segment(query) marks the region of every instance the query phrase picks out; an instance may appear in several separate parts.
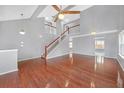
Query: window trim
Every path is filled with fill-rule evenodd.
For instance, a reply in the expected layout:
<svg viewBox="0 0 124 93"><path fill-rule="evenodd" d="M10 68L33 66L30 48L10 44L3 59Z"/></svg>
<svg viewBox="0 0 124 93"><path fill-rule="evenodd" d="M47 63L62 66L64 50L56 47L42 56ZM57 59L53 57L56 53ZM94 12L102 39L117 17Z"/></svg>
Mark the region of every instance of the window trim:
<svg viewBox="0 0 124 93"><path fill-rule="evenodd" d="M118 45L119 43L119 53L118 53L120 57L124 59L124 55L121 54L120 49L120 45L122 44L120 39L122 35L120 34L124 34L124 30L122 30L119 34L118 41L119 41Z"/></svg>

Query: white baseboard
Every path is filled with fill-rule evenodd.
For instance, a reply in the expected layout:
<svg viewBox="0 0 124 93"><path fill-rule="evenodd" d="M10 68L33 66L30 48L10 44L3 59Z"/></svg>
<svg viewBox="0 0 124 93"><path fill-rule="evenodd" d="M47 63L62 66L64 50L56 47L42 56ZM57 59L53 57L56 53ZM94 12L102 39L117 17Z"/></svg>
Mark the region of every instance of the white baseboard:
<svg viewBox="0 0 124 93"><path fill-rule="evenodd" d="M116 59L116 57L106 56L103 57L109 58Z"/></svg>
<svg viewBox="0 0 124 93"><path fill-rule="evenodd" d="M89 54L85 54L78 52L74 52L72 53L77 54L89 56L93 56L95 55Z"/></svg>
<svg viewBox="0 0 124 93"><path fill-rule="evenodd" d="M19 70L17 69L13 69L15 70L11 70L9 71L0 73L0 75L8 74L9 73L14 72Z"/></svg>
<svg viewBox="0 0 124 93"><path fill-rule="evenodd" d="M124 72L124 68L121 63L118 57L116 59L121 67Z"/></svg>
<svg viewBox="0 0 124 93"><path fill-rule="evenodd" d="M28 58L22 59L18 59L18 62L20 62L33 59L40 58L42 56L37 56L35 57Z"/></svg>
<svg viewBox="0 0 124 93"><path fill-rule="evenodd" d="M85 54L77 52L73 52L73 53L78 54L89 56L96 56L93 54ZM116 57L104 56L106 58L111 58L116 59Z"/></svg>

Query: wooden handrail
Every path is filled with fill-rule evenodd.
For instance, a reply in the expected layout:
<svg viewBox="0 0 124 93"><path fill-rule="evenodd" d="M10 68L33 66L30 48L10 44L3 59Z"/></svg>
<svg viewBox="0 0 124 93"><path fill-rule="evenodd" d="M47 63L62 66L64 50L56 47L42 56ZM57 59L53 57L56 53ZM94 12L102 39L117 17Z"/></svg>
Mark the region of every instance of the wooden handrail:
<svg viewBox="0 0 124 93"><path fill-rule="evenodd" d="M80 26L80 24L76 24L78 25L75 25L71 27L69 27L69 29L79 26Z"/></svg>
<svg viewBox="0 0 124 93"><path fill-rule="evenodd" d="M55 42L60 38L61 38L62 34L63 35L67 32L69 32L69 28L67 29L62 33L60 35L60 36L59 36L55 39L49 44L48 43L47 48Z"/></svg>
<svg viewBox="0 0 124 93"><path fill-rule="evenodd" d="M69 32L69 28L68 28L63 32L62 32L60 36L64 35L66 32Z"/></svg>
<svg viewBox="0 0 124 93"><path fill-rule="evenodd" d="M56 28L56 27L48 24L44 24L51 27Z"/></svg>
<svg viewBox="0 0 124 93"><path fill-rule="evenodd" d="M60 38L60 36L55 39L50 43L46 46L47 48L55 42Z"/></svg>
<svg viewBox="0 0 124 93"><path fill-rule="evenodd" d="M45 47L45 55L44 53L45 58L45 62L46 64L47 52L48 48L54 43L61 38L61 36L63 36L67 31L69 35L69 30L70 32L69 28L70 29L81 25L79 24L77 25L70 27L69 27L64 31L60 34L60 36L59 36L47 45ZM48 25L48 24L47 23L47 25ZM49 24L49 26L50 26L50 25Z"/></svg>

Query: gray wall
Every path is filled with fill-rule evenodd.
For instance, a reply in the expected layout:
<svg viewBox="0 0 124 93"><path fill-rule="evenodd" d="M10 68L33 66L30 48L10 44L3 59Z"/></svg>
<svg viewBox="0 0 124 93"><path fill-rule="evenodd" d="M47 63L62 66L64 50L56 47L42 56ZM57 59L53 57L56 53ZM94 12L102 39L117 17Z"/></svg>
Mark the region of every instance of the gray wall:
<svg viewBox="0 0 124 93"><path fill-rule="evenodd" d="M109 6L105 5L106 6L102 5L100 6L95 6L88 9L82 12L81 13L80 23L81 25L81 32L84 34L88 34L93 31L99 32L104 31L118 30L120 25L120 12L124 12L122 11L120 11L120 7L122 6L114 5L107 5Z"/></svg>
<svg viewBox="0 0 124 93"><path fill-rule="evenodd" d="M41 55L44 51L44 46L54 39L54 36L49 35L49 34L44 27L44 19L42 18L38 19L34 19L30 20L31 19L24 20L20 20L10 21L0 22L0 49L17 49L19 50L18 57L19 57L18 60L23 60L31 58L40 57ZM81 11L80 24L80 30L81 34L88 34L93 31L99 32L106 31L116 30L120 31L124 29L124 6L94 6L82 12ZM74 47L73 51L77 53L81 53L83 54L90 55L94 54L94 40L92 36L84 38L78 38L73 41L73 47ZM106 56L111 57L116 57L118 53L118 43L117 36L118 38L118 33L114 34L108 35L103 36L105 37L105 46ZM63 52L67 49L68 51L68 44L65 42L66 43L62 43L62 45L66 45L67 44L67 47L63 46L58 46L58 49L57 46L55 51L55 49L49 54L49 58L53 57L57 55L62 55L66 52ZM23 22L26 33L26 35L22 36L19 33L22 23ZM24 46L22 49L20 46L20 42L23 41L24 41ZM61 48L66 48L62 51L63 50L60 51ZM119 61L123 62L124 60L122 59ZM40 35L42 35L42 38L40 38Z"/></svg>
<svg viewBox="0 0 124 93"><path fill-rule="evenodd" d="M50 53L49 52L48 58L52 58L60 56L65 55L69 53L69 36L67 36L61 41L60 42Z"/></svg>
<svg viewBox="0 0 124 93"><path fill-rule="evenodd" d="M113 34L108 34L104 36L105 38L105 56L107 57L111 57L114 58L112 57L116 58L118 54L118 33L111 33Z"/></svg>
<svg viewBox="0 0 124 93"><path fill-rule="evenodd" d="M13 49L15 50L0 50L0 61L1 59L0 64L0 75L5 74L10 72L17 71L18 70L17 59L17 49Z"/></svg>
<svg viewBox="0 0 124 93"><path fill-rule="evenodd" d="M93 55L94 53L94 38L91 36L86 36L88 37L74 38L73 41L73 52L75 53L87 55Z"/></svg>
<svg viewBox="0 0 124 93"><path fill-rule="evenodd" d="M59 35L50 34L50 32L46 26L45 28L44 22L44 18L40 18L36 19L32 19L18 20L8 21L0 22L0 50L17 49L18 49L18 61L20 61L35 58L39 57L44 53L44 49L45 45L47 45L57 37ZM48 57L51 58L56 56L60 56L65 54L69 51L66 52L67 49L68 51L68 43L64 39L63 43L62 43L54 49L52 50L54 51L50 53ZM26 34L24 35L20 35L19 33L22 27L23 29L24 27ZM21 47L21 41L25 42L24 43L24 47ZM40 38L40 35L42 35L42 38Z"/></svg>
<svg viewBox="0 0 124 93"><path fill-rule="evenodd" d="M124 6L121 6L120 9L120 18L119 23L120 21L119 28L119 32L123 30L124 30ZM124 59L119 56L117 58L118 61L121 65L124 71ZM118 45L118 49L119 51L119 47ZM119 44L119 39L118 42Z"/></svg>
<svg viewBox="0 0 124 93"><path fill-rule="evenodd" d="M95 37L99 37L104 37L105 45L105 47L104 52L106 57L115 58L116 58L118 53L117 54L118 50L118 46L117 48L118 41L117 38L117 33L112 33L110 34L98 35L94 37L95 36L90 36L92 35L78 38L74 38L73 41L73 49L74 53L77 53L87 55L92 55L92 57L95 53Z"/></svg>
<svg viewBox="0 0 124 93"><path fill-rule="evenodd" d="M42 18L38 19L31 19L33 20L28 19L24 20L20 20L10 21L0 22L0 48L1 50L6 49L18 49L18 60L24 60L32 58L40 57L41 55L44 51L44 47L46 43L51 40L49 36L45 31L44 26L44 19ZM23 36L19 34L20 29L22 28L22 23L25 30L26 34ZM19 42L23 41L24 43L24 47L20 47L21 43ZM40 35L42 35L42 38L40 38Z"/></svg>
<svg viewBox="0 0 124 93"><path fill-rule="evenodd" d="M81 34L90 34L90 33L95 31L96 32L106 32L115 30L120 31L122 29L124 29L124 17L123 19L124 13L124 6L112 5L107 6L107 5L105 6L95 6L88 9L82 12L81 11L80 22L80 29ZM94 53L94 38L92 36L88 36L90 37L77 38L73 41L74 47L74 52L80 53L88 55L93 55ZM105 38L105 56L110 57L117 57L118 53L118 33L112 33L114 34L103 35L99 36Z"/></svg>
<svg viewBox="0 0 124 93"><path fill-rule="evenodd" d="M71 22L67 23L62 26L65 28L67 26L71 27L76 25L79 24L80 24L80 19L76 19L78 20L75 20ZM80 26L75 27L68 30L70 30L70 35L73 35L80 34Z"/></svg>

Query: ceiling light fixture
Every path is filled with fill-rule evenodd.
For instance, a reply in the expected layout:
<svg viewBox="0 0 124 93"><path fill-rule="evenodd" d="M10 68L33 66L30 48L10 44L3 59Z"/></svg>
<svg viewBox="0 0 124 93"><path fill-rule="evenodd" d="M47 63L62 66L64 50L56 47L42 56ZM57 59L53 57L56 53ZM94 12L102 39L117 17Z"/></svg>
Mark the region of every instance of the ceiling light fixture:
<svg viewBox="0 0 124 93"><path fill-rule="evenodd" d="M19 32L21 35L25 35L24 26L22 25L24 25L23 21L20 23L21 27L21 31ZM22 18L23 19L24 14L23 13L20 14Z"/></svg>
<svg viewBox="0 0 124 93"><path fill-rule="evenodd" d="M60 13L58 16L58 17L60 20L64 19L64 14Z"/></svg>
<svg viewBox="0 0 124 93"><path fill-rule="evenodd" d="M24 45L21 45L22 48Z"/></svg>
<svg viewBox="0 0 124 93"><path fill-rule="evenodd" d="M24 44L23 40L22 42L21 40L21 44Z"/></svg>
<svg viewBox="0 0 124 93"><path fill-rule="evenodd" d="M19 34L24 35L25 35L26 31L25 33L24 29L21 29L20 33L19 31Z"/></svg>

